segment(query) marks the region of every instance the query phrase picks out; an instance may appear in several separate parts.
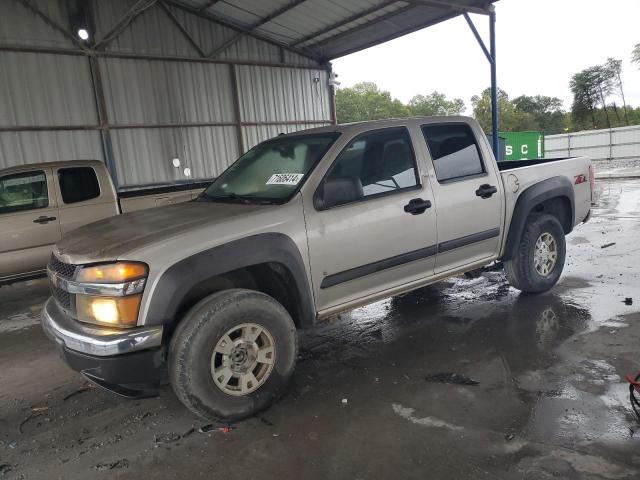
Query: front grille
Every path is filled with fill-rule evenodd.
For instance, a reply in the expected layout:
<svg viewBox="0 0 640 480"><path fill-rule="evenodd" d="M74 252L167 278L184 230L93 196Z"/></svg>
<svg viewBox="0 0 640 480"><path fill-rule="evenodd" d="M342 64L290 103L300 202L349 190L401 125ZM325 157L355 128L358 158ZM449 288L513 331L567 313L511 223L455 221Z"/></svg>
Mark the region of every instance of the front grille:
<svg viewBox="0 0 640 480"><path fill-rule="evenodd" d="M68 280L72 279L75 273L77 267L74 265L61 262L56 256L52 254L48 267L51 271L55 273L61 277Z"/></svg>
<svg viewBox="0 0 640 480"><path fill-rule="evenodd" d="M52 295L58 304L66 310L71 311L71 294L55 286L51 285L51 291Z"/></svg>
<svg viewBox="0 0 640 480"><path fill-rule="evenodd" d="M77 266L75 265L65 263L61 261L52 254L48 267L48 269L59 277L68 280L73 279L76 271ZM51 293L58 305L68 311L72 311L76 308L72 308L73 296L68 292L51 283L50 284Z"/></svg>

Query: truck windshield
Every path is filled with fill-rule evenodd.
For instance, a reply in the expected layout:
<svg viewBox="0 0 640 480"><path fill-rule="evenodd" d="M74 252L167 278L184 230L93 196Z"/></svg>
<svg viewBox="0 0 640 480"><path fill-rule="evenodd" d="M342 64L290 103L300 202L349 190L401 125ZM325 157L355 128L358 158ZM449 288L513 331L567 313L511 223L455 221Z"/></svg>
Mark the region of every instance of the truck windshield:
<svg viewBox="0 0 640 480"><path fill-rule="evenodd" d="M215 180L203 193L199 198L200 201L225 201L245 203L282 203L290 198L306 176L323 156L340 134L336 132L320 134L300 135L275 138L259 144L242 156Z"/></svg>

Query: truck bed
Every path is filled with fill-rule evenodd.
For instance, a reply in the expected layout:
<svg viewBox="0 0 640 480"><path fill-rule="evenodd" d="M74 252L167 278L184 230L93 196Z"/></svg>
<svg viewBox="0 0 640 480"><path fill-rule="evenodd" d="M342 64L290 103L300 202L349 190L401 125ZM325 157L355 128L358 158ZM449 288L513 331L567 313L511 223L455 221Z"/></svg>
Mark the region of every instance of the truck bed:
<svg viewBox="0 0 640 480"><path fill-rule="evenodd" d="M520 160L498 161L497 164L500 171L507 171L530 166L548 163L551 163L563 160L567 160L573 158L579 158L577 157L564 157L560 158L542 158L526 160Z"/></svg>

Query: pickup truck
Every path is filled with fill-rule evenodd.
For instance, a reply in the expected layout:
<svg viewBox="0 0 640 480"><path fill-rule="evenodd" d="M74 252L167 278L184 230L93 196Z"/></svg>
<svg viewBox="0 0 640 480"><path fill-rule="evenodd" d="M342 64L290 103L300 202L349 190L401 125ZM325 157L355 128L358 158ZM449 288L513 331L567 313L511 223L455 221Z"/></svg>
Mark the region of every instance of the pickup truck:
<svg viewBox="0 0 640 480"><path fill-rule="evenodd" d="M205 184L193 184L122 192L119 197L104 164L96 160L75 160L69 161L24 165L0 170L0 285L43 276L55 243L70 231L88 223L125 212L191 200L200 194Z"/></svg>
<svg viewBox="0 0 640 480"><path fill-rule="evenodd" d="M58 344L66 363L96 383L125 396L153 395L167 379L183 404L199 417L234 421L262 410L283 393L297 361L297 330L340 312L403 293L502 260L509 284L524 292L537 293L551 289L561 276L565 259L565 235L589 217L595 176L587 158L550 159L497 163L477 121L463 117L427 117L337 125L278 136L255 146L229 167L195 201L113 217L76 229L56 245L48 269L53 295L44 306L42 320L45 333Z"/></svg>

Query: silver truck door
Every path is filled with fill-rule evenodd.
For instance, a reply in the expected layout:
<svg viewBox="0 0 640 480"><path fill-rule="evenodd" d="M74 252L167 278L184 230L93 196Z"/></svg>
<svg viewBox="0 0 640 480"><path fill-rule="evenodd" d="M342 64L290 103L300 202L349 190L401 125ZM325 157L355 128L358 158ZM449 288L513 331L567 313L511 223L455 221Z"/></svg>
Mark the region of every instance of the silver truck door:
<svg viewBox="0 0 640 480"><path fill-rule="evenodd" d="M433 274L436 237L436 223L432 192L421 176L409 130L403 126L365 132L353 138L337 156L313 194L313 199L305 197L305 217L308 235L309 253L316 305L320 311L429 276ZM420 133L416 130L414 134L417 138Z"/></svg>
<svg viewBox="0 0 640 480"><path fill-rule="evenodd" d="M57 201L52 187L51 172L49 168L39 168L0 176L0 278L7 278L44 270L51 254L52 247L61 238Z"/></svg>
<svg viewBox="0 0 640 480"><path fill-rule="evenodd" d="M482 131L475 132L470 125L464 122L449 122L445 123L429 123L421 126L429 151L433 168L432 173L432 183L437 204L438 253L434 272L439 273L498 255L500 246L503 211L503 192L501 180L491 153L486 147L486 142L478 142L477 135L483 135Z"/></svg>

